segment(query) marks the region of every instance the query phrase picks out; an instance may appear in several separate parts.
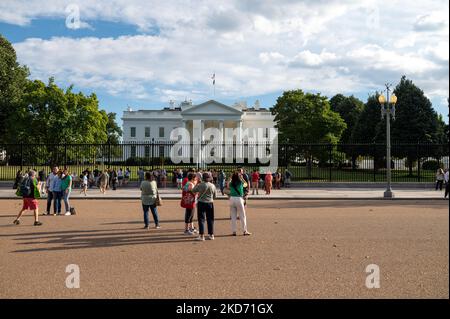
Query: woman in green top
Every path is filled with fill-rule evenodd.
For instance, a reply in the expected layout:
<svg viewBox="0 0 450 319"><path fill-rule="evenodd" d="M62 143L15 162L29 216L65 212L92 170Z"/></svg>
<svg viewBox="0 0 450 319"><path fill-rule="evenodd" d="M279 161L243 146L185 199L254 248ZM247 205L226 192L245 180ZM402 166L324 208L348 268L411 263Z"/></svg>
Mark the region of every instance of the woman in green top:
<svg viewBox="0 0 450 319"><path fill-rule="evenodd" d="M155 228L160 229L159 223L159 219L157 210L156 205L156 201L158 190L156 181L152 178L152 174L149 172L145 172L145 180L141 183L140 187L141 193L141 198L144 215L144 219L145 229L149 229L149 218L148 213L150 208L155 224Z"/></svg>
<svg viewBox="0 0 450 319"><path fill-rule="evenodd" d="M244 189L246 183L243 178L239 172L235 172L232 176L231 182L229 184L230 194L229 194L231 221L232 232L233 236L237 236L237 217L238 213L239 213L243 235L247 236L251 235L247 228L246 214L245 210L244 199Z"/></svg>
<svg viewBox="0 0 450 319"><path fill-rule="evenodd" d="M73 180L72 182L72 177L69 172L67 168L66 167L63 171L63 176L61 180L61 187L63 195L63 198L65 206L66 211L65 215L67 216L71 215L70 210L71 207L69 201L70 193L71 195L72 186Z"/></svg>

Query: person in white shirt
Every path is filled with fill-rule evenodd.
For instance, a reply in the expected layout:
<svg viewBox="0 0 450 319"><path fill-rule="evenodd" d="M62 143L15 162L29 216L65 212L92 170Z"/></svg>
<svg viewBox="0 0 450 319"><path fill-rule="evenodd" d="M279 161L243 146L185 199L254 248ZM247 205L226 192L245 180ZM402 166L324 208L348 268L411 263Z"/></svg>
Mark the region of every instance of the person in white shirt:
<svg viewBox="0 0 450 319"><path fill-rule="evenodd" d="M59 170L60 169L56 166L52 168L52 171L48 176L46 180L46 187L47 199L47 203L46 212L44 212L44 215L50 215L50 211L52 202L54 198L53 197L53 182L54 178L57 178L57 174Z"/></svg>

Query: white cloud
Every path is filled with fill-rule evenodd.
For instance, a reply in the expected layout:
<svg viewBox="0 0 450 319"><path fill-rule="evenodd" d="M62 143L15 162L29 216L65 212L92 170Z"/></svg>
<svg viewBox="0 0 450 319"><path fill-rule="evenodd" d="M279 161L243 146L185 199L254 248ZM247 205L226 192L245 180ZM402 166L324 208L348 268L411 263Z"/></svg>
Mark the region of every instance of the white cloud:
<svg viewBox="0 0 450 319"><path fill-rule="evenodd" d="M74 3L80 7L80 18L87 27L97 20L109 21L134 25L139 34L112 38L71 38L57 37L46 40L30 39L14 44L21 62L30 66L33 75L43 79L54 75L58 80L92 89L103 89L114 95L159 101L177 97L204 98L212 93L210 74L216 71L216 94L218 98L236 98L259 95L294 88L318 91L328 94L368 91L381 87L384 82L397 82L404 73L410 77L429 94L436 94L440 99L448 95L448 2L444 0L414 1L405 6L401 1L332 1L258 0L209 2L205 0L189 1L100 0L95 2L86 0L20 1L2 0L0 4L0 21L18 25L25 25L36 19L48 17L64 20L67 4ZM158 35L149 35L144 32L154 28L158 30Z"/></svg>

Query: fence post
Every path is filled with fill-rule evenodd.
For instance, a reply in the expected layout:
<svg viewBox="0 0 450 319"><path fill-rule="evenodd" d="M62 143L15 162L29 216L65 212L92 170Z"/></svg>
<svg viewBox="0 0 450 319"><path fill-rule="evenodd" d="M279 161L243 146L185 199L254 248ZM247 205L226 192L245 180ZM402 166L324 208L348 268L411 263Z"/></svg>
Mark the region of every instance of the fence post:
<svg viewBox="0 0 450 319"><path fill-rule="evenodd" d="M67 143L65 143L64 146L64 168L68 167L67 166Z"/></svg>
<svg viewBox="0 0 450 319"><path fill-rule="evenodd" d="M152 172L154 169L154 138L152 138L151 149L151 160Z"/></svg>
<svg viewBox="0 0 450 319"><path fill-rule="evenodd" d="M332 182L332 144L329 144L328 146L329 150L328 148L329 154L329 182Z"/></svg>
<svg viewBox="0 0 450 319"><path fill-rule="evenodd" d="M111 143L108 139L108 166L111 167Z"/></svg>
<svg viewBox="0 0 450 319"><path fill-rule="evenodd" d="M377 143L373 142L373 181L376 182L376 144Z"/></svg>
<svg viewBox="0 0 450 319"><path fill-rule="evenodd" d="M417 166L418 182L422 181L421 180L421 179L420 172L421 174L420 167L421 163L419 162L421 161L420 156L420 149L419 151L420 145L418 141L416 149L417 161Z"/></svg>
<svg viewBox="0 0 450 319"><path fill-rule="evenodd" d="M21 142L20 145L21 156L20 167L21 171L23 171L23 156L24 158L23 153L23 142Z"/></svg>

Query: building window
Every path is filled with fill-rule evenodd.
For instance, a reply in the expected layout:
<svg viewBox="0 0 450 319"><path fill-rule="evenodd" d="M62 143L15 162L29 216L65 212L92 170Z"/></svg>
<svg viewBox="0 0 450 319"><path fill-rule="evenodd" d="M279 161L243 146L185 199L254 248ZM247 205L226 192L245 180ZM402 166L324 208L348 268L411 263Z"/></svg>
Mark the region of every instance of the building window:
<svg viewBox="0 0 450 319"><path fill-rule="evenodd" d="M150 156L150 146L145 146L144 151L144 156L147 158L151 157Z"/></svg>
<svg viewBox="0 0 450 319"><path fill-rule="evenodd" d="M131 127L130 130L130 137L136 137L136 127Z"/></svg>
<svg viewBox="0 0 450 319"><path fill-rule="evenodd" d="M164 135L165 131L164 133L164 127L159 127L159 137L162 138L163 138L165 134Z"/></svg>
<svg viewBox="0 0 450 319"><path fill-rule="evenodd" d="M160 146L159 149L159 157L164 157L165 149L165 147L164 146Z"/></svg>
<svg viewBox="0 0 450 319"><path fill-rule="evenodd" d="M148 138L150 137L150 127L145 127L145 137Z"/></svg>
<svg viewBox="0 0 450 319"><path fill-rule="evenodd" d="M137 146L133 145L131 147L131 157L136 157L136 147Z"/></svg>

